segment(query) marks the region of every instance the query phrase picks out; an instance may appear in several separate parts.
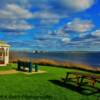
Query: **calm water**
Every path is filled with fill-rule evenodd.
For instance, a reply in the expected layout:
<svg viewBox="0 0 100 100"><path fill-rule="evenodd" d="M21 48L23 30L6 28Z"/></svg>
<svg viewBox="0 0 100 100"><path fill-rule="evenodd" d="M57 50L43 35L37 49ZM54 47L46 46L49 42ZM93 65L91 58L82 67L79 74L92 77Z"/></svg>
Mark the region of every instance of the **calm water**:
<svg viewBox="0 0 100 100"><path fill-rule="evenodd" d="M45 58L54 60L65 61L72 61L81 63L86 64L93 66L100 67L100 52L93 52L91 53L87 52L89 53L83 52L74 53L68 52L67 53L61 52L56 53L58 52L51 52L53 53L50 52L48 53L22 53L16 56L23 57L27 57L31 59L34 58Z"/></svg>

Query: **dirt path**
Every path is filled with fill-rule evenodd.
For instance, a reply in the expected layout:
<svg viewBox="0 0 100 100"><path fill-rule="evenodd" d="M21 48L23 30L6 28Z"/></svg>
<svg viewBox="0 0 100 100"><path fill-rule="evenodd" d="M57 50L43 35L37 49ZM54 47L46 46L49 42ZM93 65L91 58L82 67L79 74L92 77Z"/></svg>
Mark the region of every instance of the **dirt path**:
<svg viewBox="0 0 100 100"><path fill-rule="evenodd" d="M33 71L32 73L20 71L14 70L9 70L7 71L0 71L0 75L4 75L15 74L21 72L19 73L30 74L39 74L46 73L46 71L39 71L37 72Z"/></svg>
<svg viewBox="0 0 100 100"><path fill-rule="evenodd" d="M15 70L14 70L10 70L6 71L0 71L0 75L14 74L19 72Z"/></svg>

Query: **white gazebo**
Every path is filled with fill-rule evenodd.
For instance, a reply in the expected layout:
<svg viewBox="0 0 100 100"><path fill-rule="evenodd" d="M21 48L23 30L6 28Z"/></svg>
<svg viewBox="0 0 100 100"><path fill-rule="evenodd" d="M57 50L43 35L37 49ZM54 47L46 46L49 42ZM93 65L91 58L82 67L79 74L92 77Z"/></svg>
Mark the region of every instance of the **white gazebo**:
<svg viewBox="0 0 100 100"><path fill-rule="evenodd" d="M0 41L0 66L4 66L8 64L9 62L9 49L10 45L9 45L4 42Z"/></svg>

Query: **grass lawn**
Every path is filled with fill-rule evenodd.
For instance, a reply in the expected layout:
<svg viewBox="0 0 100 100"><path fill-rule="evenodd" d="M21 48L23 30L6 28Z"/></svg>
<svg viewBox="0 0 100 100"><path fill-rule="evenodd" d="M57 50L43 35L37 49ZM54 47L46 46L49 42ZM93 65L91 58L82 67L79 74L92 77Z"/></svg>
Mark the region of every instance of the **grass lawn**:
<svg viewBox="0 0 100 100"><path fill-rule="evenodd" d="M40 69L46 71L47 71L47 73L39 74L28 74L28 75L21 73L14 74L8 75L1 75L0 78L0 100L100 100L100 92L94 92L97 90L94 88L85 86L84 89L78 89L75 83L68 83L64 84L61 80L62 77L65 77L67 71L81 71L79 70L74 70L70 69L58 68L54 67L40 66ZM0 67L0 70L8 70L16 68L16 64L11 64L5 67ZM100 83L98 83L97 82L96 87L100 88Z"/></svg>

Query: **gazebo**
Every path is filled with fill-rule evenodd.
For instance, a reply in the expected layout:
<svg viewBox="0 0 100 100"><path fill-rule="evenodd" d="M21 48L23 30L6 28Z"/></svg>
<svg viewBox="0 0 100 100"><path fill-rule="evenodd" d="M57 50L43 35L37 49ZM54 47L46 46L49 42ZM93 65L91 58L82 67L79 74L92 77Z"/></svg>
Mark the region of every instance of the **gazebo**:
<svg viewBox="0 0 100 100"><path fill-rule="evenodd" d="M9 47L11 46L2 41L0 41L0 66L4 66L8 64L9 62Z"/></svg>

